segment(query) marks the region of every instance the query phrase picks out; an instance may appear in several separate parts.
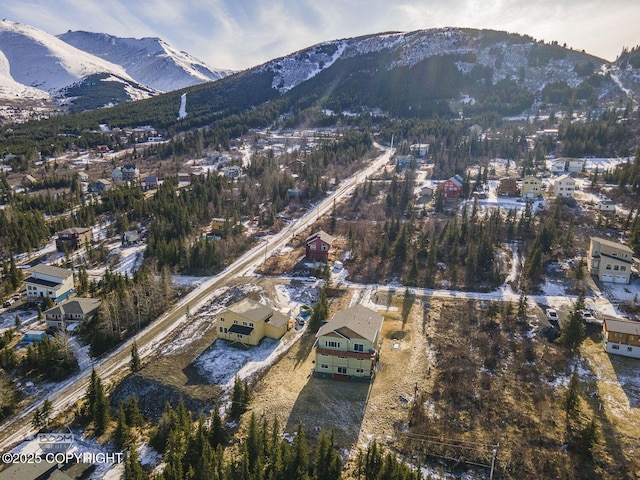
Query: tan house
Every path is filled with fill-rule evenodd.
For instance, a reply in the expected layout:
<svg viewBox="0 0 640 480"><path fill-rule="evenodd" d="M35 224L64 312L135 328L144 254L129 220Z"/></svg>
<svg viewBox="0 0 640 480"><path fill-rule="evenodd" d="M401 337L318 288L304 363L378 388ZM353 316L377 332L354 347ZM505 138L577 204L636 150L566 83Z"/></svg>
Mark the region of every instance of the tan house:
<svg viewBox="0 0 640 480"><path fill-rule="evenodd" d="M598 237L591 237L587 261L588 270L591 275L596 275L600 281L623 284L629 284L630 282L633 252L631 248L618 242Z"/></svg>
<svg viewBox="0 0 640 480"><path fill-rule="evenodd" d="M574 179L568 175L562 175L555 180L553 187L556 197L573 198L575 190L576 183Z"/></svg>
<svg viewBox="0 0 640 480"><path fill-rule="evenodd" d="M98 310L100 303L100 299L88 298L76 298L65 302L44 312L47 325L50 327L54 327L70 331L76 328L78 324L92 315Z"/></svg>
<svg viewBox="0 0 640 480"><path fill-rule="evenodd" d="M274 310L253 300L246 298L237 303L232 305L215 317L218 327L218 338L247 345L258 345L264 337L279 339L285 334L289 327L289 318Z"/></svg>
<svg viewBox="0 0 640 480"><path fill-rule="evenodd" d="M323 325L316 334L314 376L322 378L330 378L342 380L352 380L371 381L375 373L379 354L380 332L384 318L374 311L361 305L355 305L344 310L337 312L330 321Z"/></svg>
<svg viewBox="0 0 640 480"><path fill-rule="evenodd" d="M637 322L624 319L605 318L603 324L603 338L606 352L629 357L640 358L640 322Z"/></svg>
<svg viewBox="0 0 640 480"><path fill-rule="evenodd" d="M530 199L535 198L542 194L542 181L538 178L534 176L528 176L523 178L521 188L521 197Z"/></svg>

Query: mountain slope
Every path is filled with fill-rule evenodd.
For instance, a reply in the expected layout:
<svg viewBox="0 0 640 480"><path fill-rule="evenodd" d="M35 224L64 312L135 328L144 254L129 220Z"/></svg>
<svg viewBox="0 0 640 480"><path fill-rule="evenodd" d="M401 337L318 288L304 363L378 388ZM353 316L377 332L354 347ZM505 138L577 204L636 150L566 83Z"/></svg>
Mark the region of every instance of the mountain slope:
<svg viewBox="0 0 640 480"><path fill-rule="evenodd" d="M124 68L80 50L39 29L30 26L4 20L0 24L0 50L9 66L10 82L13 86L8 93L15 93L18 83L27 87L22 90L23 95L43 97L43 94L60 99L61 104L68 100L66 93L68 89L92 76L98 75L102 81L92 81L90 90L95 102L96 108L113 102L114 98L112 92L115 87L125 94L120 97L128 100L146 98L157 92L137 82L127 74ZM101 91L106 84L111 92L101 99ZM35 92L31 89L38 89L41 93Z"/></svg>
<svg viewBox="0 0 640 480"><path fill-rule="evenodd" d="M140 83L161 91L170 91L201 83L218 80L232 73L232 70L211 69L203 62L184 52L178 51L159 38L121 38L106 34L80 31L69 31L61 35L57 35L59 39L81 50L123 67L130 76Z"/></svg>

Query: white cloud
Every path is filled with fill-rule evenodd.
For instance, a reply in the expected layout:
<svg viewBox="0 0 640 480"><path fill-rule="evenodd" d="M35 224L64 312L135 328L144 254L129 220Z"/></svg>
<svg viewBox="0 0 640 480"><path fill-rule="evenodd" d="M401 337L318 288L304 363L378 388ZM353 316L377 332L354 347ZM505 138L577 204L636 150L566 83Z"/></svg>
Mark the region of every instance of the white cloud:
<svg viewBox="0 0 640 480"><path fill-rule="evenodd" d="M84 30L131 37L158 36L174 46L208 62L211 66L227 68L246 68L324 41L386 31L408 31L425 28L450 26L494 29L531 35L535 38L553 41L611 60L626 46L631 47L640 44L636 26L640 13L640 3L636 0L611 0L604 2L597 0L455 0L400 0L394 3L383 0L273 0L269 2L258 0L111 0L107 2L100 0L0 0L0 7L7 19L33 25L55 35L68 30Z"/></svg>

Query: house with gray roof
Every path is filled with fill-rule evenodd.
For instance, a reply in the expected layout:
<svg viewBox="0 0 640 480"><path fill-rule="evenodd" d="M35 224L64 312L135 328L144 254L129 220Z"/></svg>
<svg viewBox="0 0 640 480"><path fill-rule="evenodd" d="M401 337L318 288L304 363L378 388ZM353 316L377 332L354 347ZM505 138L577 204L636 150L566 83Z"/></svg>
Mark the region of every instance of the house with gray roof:
<svg viewBox="0 0 640 480"><path fill-rule="evenodd" d="M71 330L75 328L74 326L88 318L92 315L96 313L100 305L100 300L92 298L76 298L60 304L44 312L47 325L50 327L55 327L64 330Z"/></svg>
<svg viewBox="0 0 640 480"><path fill-rule="evenodd" d="M344 310L338 312L317 331L315 346L315 363L314 376L322 378L328 378L351 381L371 381L375 373L379 356L380 334L384 318L375 311L361 305L355 305Z"/></svg>

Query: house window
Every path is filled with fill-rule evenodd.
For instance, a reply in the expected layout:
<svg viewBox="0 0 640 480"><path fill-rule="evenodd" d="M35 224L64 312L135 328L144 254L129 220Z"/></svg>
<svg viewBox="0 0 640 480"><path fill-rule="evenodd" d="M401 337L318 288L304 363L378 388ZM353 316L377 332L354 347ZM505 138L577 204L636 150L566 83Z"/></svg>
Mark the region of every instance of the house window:
<svg viewBox="0 0 640 480"><path fill-rule="evenodd" d="M309 245L310 249L311 250L316 250L316 244L314 243L312 243Z"/></svg>
<svg viewBox="0 0 640 480"><path fill-rule="evenodd" d="M321 248L323 251L327 251L328 247L326 244L323 244L321 247Z"/></svg>
<svg viewBox="0 0 640 480"><path fill-rule="evenodd" d="M615 271L619 271L619 266L617 265L615 265L613 269Z"/></svg>
<svg viewBox="0 0 640 480"><path fill-rule="evenodd" d="M322 364L321 367L323 369L327 369L330 367L326 364Z"/></svg>
<svg viewBox="0 0 640 480"><path fill-rule="evenodd" d="M606 266L606 270L612 270L612 266L611 264L607 264Z"/></svg>
<svg viewBox="0 0 640 480"><path fill-rule="evenodd" d="M240 339L244 338L243 337L243 335L241 334L237 334L237 338Z"/></svg>
<svg viewBox="0 0 640 480"><path fill-rule="evenodd" d="M612 349L619 350L620 346L618 344L614 344L613 346L612 344Z"/></svg>
<svg viewBox="0 0 640 480"><path fill-rule="evenodd" d="M224 332L225 334L228 333L228 329L226 328L224 328Z"/></svg>
<svg viewBox="0 0 640 480"><path fill-rule="evenodd" d="M356 371L356 373L362 374L364 373L364 369L360 368L357 368Z"/></svg>
<svg viewBox="0 0 640 480"><path fill-rule="evenodd" d="M364 352L364 344L354 344L353 349L356 352Z"/></svg>
<svg viewBox="0 0 640 480"><path fill-rule="evenodd" d="M620 266L620 271L625 272L626 270L626 266Z"/></svg>
<svg viewBox="0 0 640 480"><path fill-rule="evenodd" d="M340 342L332 341L325 341L325 346L331 348L340 348Z"/></svg>
<svg viewBox="0 0 640 480"><path fill-rule="evenodd" d="M249 322L249 327L254 327L254 323L253 322Z"/></svg>
<svg viewBox="0 0 640 480"><path fill-rule="evenodd" d="M245 321L242 322L243 326L247 326L247 322Z"/></svg>
<svg viewBox="0 0 640 480"><path fill-rule="evenodd" d="M347 374L347 367L337 367L337 373L340 374Z"/></svg>
<svg viewBox="0 0 640 480"><path fill-rule="evenodd" d="M225 318L224 317L220 317L220 321L223 322L225 322Z"/></svg>
<svg viewBox="0 0 640 480"><path fill-rule="evenodd" d="M630 352L632 352L633 348L632 350L632 347L628 346L630 347L627 347L627 351Z"/></svg>
<svg viewBox="0 0 640 480"><path fill-rule="evenodd" d="M219 327L220 334L221 332L222 334L224 330L223 327Z"/></svg>
<svg viewBox="0 0 640 480"><path fill-rule="evenodd" d="M238 324L238 320L233 320L233 323L237 325Z"/></svg>

